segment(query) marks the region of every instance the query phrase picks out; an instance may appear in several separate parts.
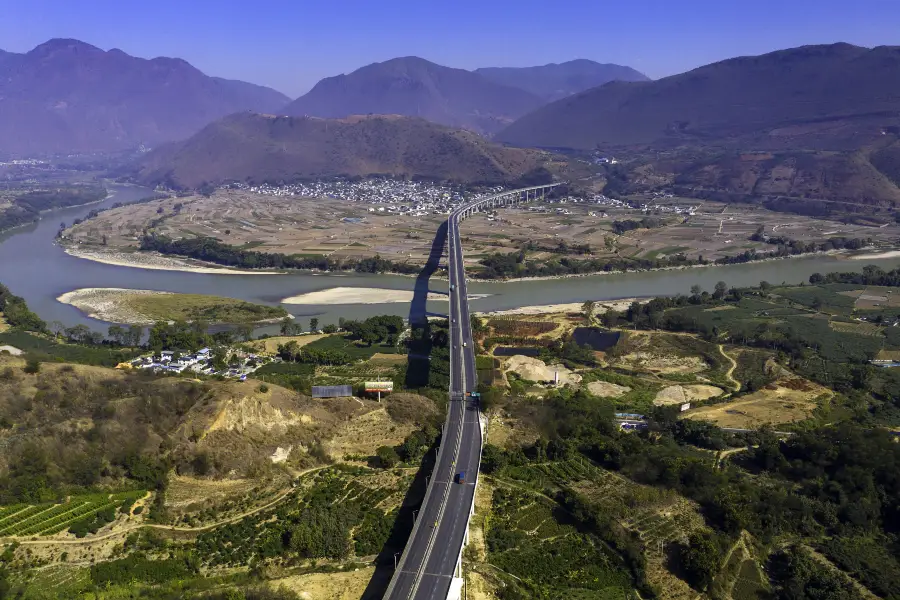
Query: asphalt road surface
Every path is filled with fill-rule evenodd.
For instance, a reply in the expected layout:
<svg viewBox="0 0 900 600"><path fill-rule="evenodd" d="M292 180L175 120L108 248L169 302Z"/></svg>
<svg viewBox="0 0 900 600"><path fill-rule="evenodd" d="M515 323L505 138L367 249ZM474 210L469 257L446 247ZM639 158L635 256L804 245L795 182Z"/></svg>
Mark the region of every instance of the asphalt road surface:
<svg viewBox="0 0 900 600"><path fill-rule="evenodd" d="M458 213L453 213L448 220L449 276L452 289L450 293L451 397L441 443L431 481L411 535L385 597L394 600L444 600L447 596L467 528L469 512L473 504L482 444L477 403L466 394L476 390L477 381L462 251L458 227ZM457 482L459 472L466 472L465 483Z"/></svg>

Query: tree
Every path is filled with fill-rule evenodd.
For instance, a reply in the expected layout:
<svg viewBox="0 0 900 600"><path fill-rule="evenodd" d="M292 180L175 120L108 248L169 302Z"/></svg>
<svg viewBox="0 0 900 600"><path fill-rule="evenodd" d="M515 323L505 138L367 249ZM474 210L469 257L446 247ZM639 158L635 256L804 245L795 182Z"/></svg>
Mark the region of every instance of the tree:
<svg viewBox="0 0 900 600"><path fill-rule="evenodd" d="M143 328L139 325L133 325L129 327L127 340L130 347L136 347L140 345L141 339L143 336Z"/></svg>
<svg viewBox="0 0 900 600"><path fill-rule="evenodd" d="M715 285L713 296L716 299L720 299L724 298L728 288L726 283L723 281L718 281Z"/></svg>
<svg viewBox="0 0 900 600"><path fill-rule="evenodd" d="M39 360L33 359L28 359L24 368L23 369L24 372L30 374L35 374L39 373L41 369L41 364Z"/></svg>
<svg viewBox="0 0 900 600"><path fill-rule="evenodd" d="M280 332L282 336L289 336L294 334L296 327L292 317L288 316L281 320Z"/></svg>
<svg viewBox="0 0 900 600"><path fill-rule="evenodd" d="M679 555L682 567L689 583L697 590L704 591L709 587L720 568L721 559L723 555L716 538L713 533L697 532L690 536L688 544L680 549Z"/></svg>
<svg viewBox="0 0 900 600"><path fill-rule="evenodd" d="M699 299L703 291L701 286L699 284L695 284L691 286L690 291L692 297L696 299Z"/></svg>
<svg viewBox="0 0 900 600"><path fill-rule="evenodd" d="M590 325L593 321L595 306L595 301L589 300L583 303L582 307L582 311L584 315L587 324Z"/></svg>
<svg viewBox="0 0 900 600"><path fill-rule="evenodd" d="M242 324L237 327L236 332L237 336L244 341L248 341L252 339L253 329L251 325L247 324Z"/></svg>
<svg viewBox="0 0 900 600"><path fill-rule="evenodd" d="M310 332L314 333L318 331L319 329L319 319L315 317L314 317L310 319Z"/></svg>
<svg viewBox="0 0 900 600"><path fill-rule="evenodd" d="M333 334L337 332L337 326L333 324L327 324L322 328L322 332L326 334Z"/></svg>
<svg viewBox="0 0 900 600"><path fill-rule="evenodd" d="M400 457L394 448L389 446L381 446L375 451L380 465L384 468L391 468L400 462Z"/></svg>
<svg viewBox="0 0 900 600"><path fill-rule="evenodd" d="M128 333L126 329L118 325L110 325L107 332L107 337L112 341L118 345L126 346Z"/></svg>
<svg viewBox="0 0 900 600"><path fill-rule="evenodd" d="M608 308L604 314L602 318L603 323L605 327L610 328L614 328L618 326L620 316L619 312L612 308Z"/></svg>

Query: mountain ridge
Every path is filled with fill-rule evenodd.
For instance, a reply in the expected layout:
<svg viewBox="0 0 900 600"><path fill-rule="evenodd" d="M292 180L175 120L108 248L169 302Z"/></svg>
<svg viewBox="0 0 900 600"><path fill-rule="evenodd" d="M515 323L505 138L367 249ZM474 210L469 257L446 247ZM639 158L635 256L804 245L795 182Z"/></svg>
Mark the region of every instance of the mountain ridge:
<svg viewBox="0 0 900 600"><path fill-rule="evenodd" d="M497 140L517 145L585 150L607 146L665 146L717 143L762 149L792 148L801 142L818 149L850 149L880 136L880 120L889 126L900 122L893 116L900 107L900 48L883 46L871 49L840 43L780 50L757 56L737 57L706 65L688 72L649 82L612 82L551 103L524 116L497 134Z"/></svg>
<svg viewBox="0 0 900 600"><path fill-rule="evenodd" d="M366 65L348 73L322 79L308 92L285 107L284 113L291 116L312 116L324 118L339 118L360 114L395 114L421 117L439 124L470 129L483 133L490 133L540 105L540 99L526 91L496 83L470 71L443 66L415 56L406 56Z"/></svg>
<svg viewBox="0 0 900 600"><path fill-rule="evenodd" d="M446 127L420 118L394 115L354 116L342 119L265 115L246 112L231 115L209 125L187 140L160 147L143 157L132 175L138 183L181 189L228 182L275 183L334 176L349 177L379 175L472 183L499 183L513 180L540 167L545 153L496 145L473 132Z"/></svg>
<svg viewBox="0 0 900 600"><path fill-rule="evenodd" d="M475 69L474 72L502 84L521 88L534 94L549 102L613 81L650 81L647 76L631 67L610 63L600 63L587 59L575 59L559 63L549 63L544 65L527 67L486 67Z"/></svg>
<svg viewBox="0 0 900 600"><path fill-rule="evenodd" d="M152 145L189 136L216 118L244 109L277 110L290 99L275 90L248 83L207 76L183 59L164 57L148 59L133 57L118 49L104 50L75 39L53 38L22 54L6 53L0 55L0 151L15 154L110 151L128 149L143 143Z"/></svg>

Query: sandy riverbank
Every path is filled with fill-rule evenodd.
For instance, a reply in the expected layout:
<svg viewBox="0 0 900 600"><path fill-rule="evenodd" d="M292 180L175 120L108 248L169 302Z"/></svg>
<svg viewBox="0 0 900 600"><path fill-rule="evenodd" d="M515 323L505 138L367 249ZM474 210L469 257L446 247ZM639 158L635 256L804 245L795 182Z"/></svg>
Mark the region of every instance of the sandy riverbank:
<svg viewBox="0 0 900 600"><path fill-rule="evenodd" d="M871 260L886 259L900 257L900 250L892 250L876 253L854 255L847 256L850 260Z"/></svg>
<svg viewBox="0 0 900 600"><path fill-rule="evenodd" d="M104 252L84 250L76 248L66 248L65 252L71 256L110 265L155 270L179 271L203 274L258 275L272 275L281 273L272 271L254 270L240 270L221 267L207 266L184 259L178 259L154 253L146 253Z"/></svg>
<svg viewBox="0 0 900 600"><path fill-rule="evenodd" d="M582 312L583 301L574 303L569 303L527 306L511 309L494 311L480 312L472 313L481 316L491 316L532 315L556 313ZM651 298L625 298L627 299L607 300L603 300L595 301L595 314L599 315L610 309L617 311L624 311L628 309L633 302L647 303Z"/></svg>
<svg viewBox="0 0 900 600"><path fill-rule="evenodd" d="M171 292L117 288L83 288L62 294L56 298L59 302L73 306L85 313L88 317L108 322L147 325L153 324L154 320L130 308L123 300L126 296L141 295L171 295Z"/></svg>
<svg viewBox="0 0 900 600"><path fill-rule="evenodd" d="M341 287L327 289L284 298L281 302L285 304L310 305L345 304L371 304L408 303L413 300L414 292L406 290L371 288ZM429 292L428 301L447 301L447 296Z"/></svg>

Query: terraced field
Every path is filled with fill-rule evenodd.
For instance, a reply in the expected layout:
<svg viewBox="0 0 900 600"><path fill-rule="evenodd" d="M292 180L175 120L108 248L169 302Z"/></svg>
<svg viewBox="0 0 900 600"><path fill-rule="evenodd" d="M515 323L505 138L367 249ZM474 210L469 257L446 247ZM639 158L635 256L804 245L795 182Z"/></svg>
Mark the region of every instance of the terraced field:
<svg viewBox="0 0 900 600"><path fill-rule="evenodd" d="M77 496L64 503L32 505L22 504L0 507L0 537L44 536L56 534L69 528L73 523L92 516L102 511L122 506L125 502L132 502L144 496L145 491L133 491L114 494L98 494Z"/></svg>

